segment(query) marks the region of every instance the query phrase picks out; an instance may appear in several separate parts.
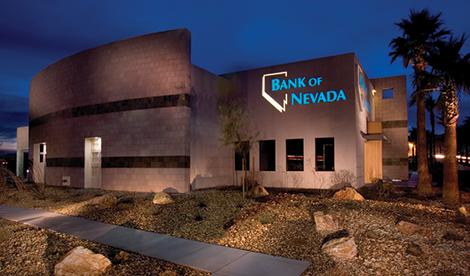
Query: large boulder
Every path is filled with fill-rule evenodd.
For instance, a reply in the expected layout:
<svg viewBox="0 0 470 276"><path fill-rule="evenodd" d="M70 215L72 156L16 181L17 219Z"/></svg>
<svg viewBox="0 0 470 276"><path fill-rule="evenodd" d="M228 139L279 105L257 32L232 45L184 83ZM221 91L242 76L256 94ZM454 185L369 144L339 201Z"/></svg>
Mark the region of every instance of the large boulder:
<svg viewBox="0 0 470 276"><path fill-rule="evenodd" d="M174 203L174 201L168 193L162 192L158 192L154 194L153 201L152 199L153 204L160 205L164 205Z"/></svg>
<svg viewBox="0 0 470 276"><path fill-rule="evenodd" d="M269 194L266 189L262 186L261 185L257 185L253 187L252 187L249 192L248 194L250 197L257 198L262 197L270 195Z"/></svg>
<svg viewBox="0 0 470 276"><path fill-rule="evenodd" d="M421 231L422 229L421 227L413 223L405 221L401 221L397 223L397 227L398 229L402 234L410 236L417 233Z"/></svg>
<svg viewBox="0 0 470 276"><path fill-rule="evenodd" d="M334 259L338 261L349 260L353 258L357 255L357 247L355 242L354 237L342 237L344 238L334 239L329 241L323 244L322 248L323 252L324 252Z"/></svg>
<svg viewBox="0 0 470 276"><path fill-rule="evenodd" d="M313 214L316 230L316 231L321 233L322 234L327 234L335 232L339 230L338 223L334 220L332 216L328 214L324 214L322 211L318 211Z"/></svg>
<svg viewBox="0 0 470 276"><path fill-rule="evenodd" d="M360 201L364 201L364 197L353 188L351 187L346 187L336 192L333 196L334 199L341 200L347 200Z"/></svg>
<svg viewBox="0 0 470 276"><path fill-rule="evenodd" d="M470 217L470 215L466 208L464 207L466 206L462 206L458 208L458 211L461 216L466 217L464 218Z"/></svg>
<svg viewBox="0 0 470 276"><path fill-rule="evenodd" d="M117 197L111 194L106 194L104 195L95 197L90 200L89 203L91 205L98 208L109 208L117 205L118 201Z"/></svg>
<svg viewBox="0 0 470 276"><path fill-rule="evenodd" d="M101 254L96 254L92 252L92 251L81 246L78 246L66 254L62 261L56 264L54 270L54 275L59 276L65 275L69 276L74 275L101 275L105 273L111 266L111 261Z"/></svg>

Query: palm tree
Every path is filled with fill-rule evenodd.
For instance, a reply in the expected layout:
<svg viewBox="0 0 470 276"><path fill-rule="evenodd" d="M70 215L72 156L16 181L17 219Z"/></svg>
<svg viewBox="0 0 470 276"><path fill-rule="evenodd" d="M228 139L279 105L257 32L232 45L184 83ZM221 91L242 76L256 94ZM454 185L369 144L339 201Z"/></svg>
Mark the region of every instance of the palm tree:
<svg viewBox="0 0 470 276"><path fill-rule="evenodd" d="M470 53L464 56L461 55L461 50L466 40L465 36L463 35L459 38L450 37L449 40L436 43L436 48L431 53L428 59L432 68L432 72L440 81L440 95L438 99L442 114L442 124L445 128L444 141L445 152L443 171L443 200L446 204L453 205L459 204L460 200L458 181L457 158L457 122L459 117L458 98L458 91L470 92Z"/></svg>
<svg viewBox="0 0 470 276"><path fill-rule="evenodd" d="M389 54L393 62L399 57L403 58L404 67L412 66L414 71L414 82L416 96L417 110L417 127L418 133L417 141L418 181L418 194L422 196L428 196L432 194L431 177L429 173L426 140L425 111L425 104L424 99L425 93L429 87L424 80L424 73L427 67L426 57L437 42L451 33L442 27L443 24L440 18L441 14L432 15L427 9L419 11L411 11L408 19L402 19L397 25L402 32L401 36L395 38L389 43L392 50Z"/></svg>
<svg viewBox="0 0 470 276"><path fill-rule="evenodd" d="M437 103L432 96L433 95L427 95L425 99L425 108L428 112L430 117L431 131L431 139L429 139L430 143L429 148L430 148L429 155L431 158L431 166L432 168L434 164L435 148L435 115L434 111L437 105Z"/></svg>

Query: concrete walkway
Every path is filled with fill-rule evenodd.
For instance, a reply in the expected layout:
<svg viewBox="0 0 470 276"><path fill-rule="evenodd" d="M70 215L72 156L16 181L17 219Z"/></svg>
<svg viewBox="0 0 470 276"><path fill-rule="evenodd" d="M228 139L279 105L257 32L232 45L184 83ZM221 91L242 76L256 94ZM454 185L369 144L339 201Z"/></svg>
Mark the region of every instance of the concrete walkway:
<svg viewBox="0 0 470 276"><path fill-rule="evenodd" d="M300 275L310 264L309 262L279 257L242 250L173 237L165 235L93 221L78 217L68 216L36 209L19 208L0 205L0 217L5 219L76 236L82 239L93 241L121 249L164 260L178 264L209 272L215 275L231 275L235 276L250 275L268 275L272 276L279 275L285 276L290 275Z"/></svg>

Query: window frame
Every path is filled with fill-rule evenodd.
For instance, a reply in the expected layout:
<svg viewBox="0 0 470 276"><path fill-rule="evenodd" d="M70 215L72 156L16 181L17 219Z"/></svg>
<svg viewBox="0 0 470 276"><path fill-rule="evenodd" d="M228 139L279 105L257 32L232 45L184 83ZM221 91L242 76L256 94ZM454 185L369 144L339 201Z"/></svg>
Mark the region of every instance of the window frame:
<svg viewBox="0 0 470 276"><path fill-rule="evenodd" d="M335 138L333 137L317 137L314 142L315 144L315 171L324 172L333 172L336 170L335 165L336 160L335 159ZM328 145L327 142L326 141L327 139L331 139L332 143L330 144L329 145L332 145L332 165L331 169L330 167L326 168L326 162L327 158L325 152L325 145ZM319 161L318 159L319 155L318 148L319 150L318 143L322 140L326 142L323 142L323 151L322 158L323 156L323 161ZM318 162L322 162L322 166L323 168L322 169Z"/></svg>
<svg viewBox="0 0 470 276"><path fill-rule="evenodd" d="M285 142L286 140L285 146L286 146L285 150L286 158L286 171L304 171L305 169L304 163L305 155L304 139L302 138L294 138L292 139L286 139ZM301 147L302 153L301 155L297 155L289 154L288 145L289 142L293 142L295 141L301 141ZM297 161L301 161L301 169L299 169L289 168L289 161ZM298 157L301 156L300 158L302 158L299 160L295 160L296 157ZM293 156L291 157L295 159L289 160L289 156Z"/></svg>

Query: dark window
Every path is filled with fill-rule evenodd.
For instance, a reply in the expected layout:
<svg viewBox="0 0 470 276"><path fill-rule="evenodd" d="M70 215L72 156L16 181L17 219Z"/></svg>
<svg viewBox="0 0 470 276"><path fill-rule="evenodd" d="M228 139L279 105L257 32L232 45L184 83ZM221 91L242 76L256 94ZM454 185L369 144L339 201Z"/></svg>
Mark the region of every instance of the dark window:
<svg viewBox="0 0 470 276"><path fill-rule="evenodd" d="M315 157L316 163L316 170L319 171L334 171L334 138L316 138L315 141L316 159Z"/></svg>
<svg viewBox="0 0 470 276"><path fill-rule="evenodd" d="M389 88L387 89L383 89L382 94L382 98L385 99L392 99L394 95L394 90L393 88Z"/></svg>
<svg viewBox="0 0 470 276"><path fill-rule="evenodd" d="M259 142L260 167L260 171L275 171L275 140L265 140Z"/></svg>
<svg viewBox="0 0 470 276"><path fill-rule="evenodd" d="M249 143L247 142L242 142L241 147L241 151L236 151L235 154L235 170L241 171L242 169L242 162L244 156L245 158L245 170L250 170L250 160L249 147Z"/></svg>
<svg viewBox="0 0 470 276"><path fill-rule="evenodd" d="M39 157L39 162L42 163L44 162L44 154L40 154Z"/></svg>
<svg viewBox="0 0 470 276"><path fill-rule="evenodd" d="M303 139L290 139L286 140L286 163L287 171L303 171L304 169L304 154Z"/></svg>
<svg viewBox="0 0 470 276"><path fill-rule="evenodd" d="M46 144L41 144L39 145L40 147L39 152L42 153L46 152L45 151L44 147L45 145Z"/></svg>

